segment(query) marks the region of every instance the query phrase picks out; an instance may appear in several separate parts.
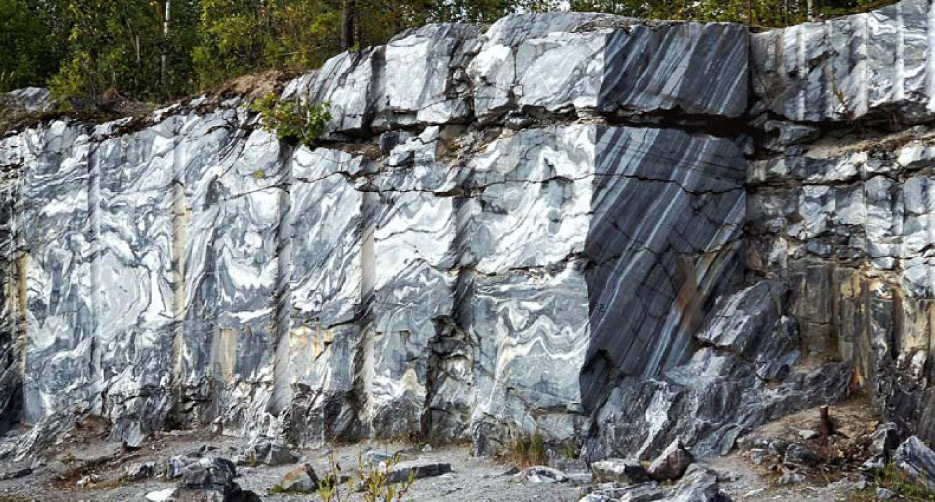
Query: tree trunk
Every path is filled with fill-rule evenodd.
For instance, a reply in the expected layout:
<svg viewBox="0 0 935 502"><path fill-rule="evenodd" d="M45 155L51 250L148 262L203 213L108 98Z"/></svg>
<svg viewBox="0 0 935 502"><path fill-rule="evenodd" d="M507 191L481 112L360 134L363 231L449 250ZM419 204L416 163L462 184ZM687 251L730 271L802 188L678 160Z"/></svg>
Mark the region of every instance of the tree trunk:
<svg viewBox="0 0 935 502"><path fill-rule="evenodd" d="M355 46L355 38L357 18L356 0L343 0L341 35L341 46L343 50L349 50Z"/></svg>
<svg viewBox="0 0 935 502"><path fill-rule="evenodd" d="M168 70L167 65L167 56L169 40L169 36L171 13L171 0L165 0L164 9L164 13L163 32L164 38L161 57L161 72L162 82L164 86L167 84L167 74Z"/></svg>
<svg viewBox="0 0 935 502"><path fill-rule="evenodd" d="M816 4L816 0L807 0L807 14L809 22L813 22L817 20Z"/></svg>

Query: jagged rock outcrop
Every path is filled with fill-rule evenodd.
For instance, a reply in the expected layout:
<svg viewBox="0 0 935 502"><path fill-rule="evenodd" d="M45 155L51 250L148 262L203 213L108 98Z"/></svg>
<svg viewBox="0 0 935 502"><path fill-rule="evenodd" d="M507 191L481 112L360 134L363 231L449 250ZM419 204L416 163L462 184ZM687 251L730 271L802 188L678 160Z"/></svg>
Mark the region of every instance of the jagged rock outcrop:
<svg viewBox="0 0 935 502"><path fill-rule="evenodd" d="M578 441L589 455L650 458L678 439L697 456L726 451L749 428L783 414L840 399L856 385L868 385L890 410L910 410L901 425L916 428L926 408L930 299L927 170L932 155L925 126L881 135L876 116L893 112L897 126L927 121L928 25L914 22L931 4L908 0L874 13L756 34L739 25L641 21L606 15L560 13L509 16L485 30L466 24L434 25L408 31L381 47L340 55L284 86L285 98L329 103L333 118L318 146L296 146L264 131L241 97L183 102L142 118L98 125L58 120L13 132L0 139L0 265L4 273L0 327L0 426L19 420L32 425L77 408L110 418L114 436L133 440L165 426L214 427L232 435L275 436L300 444L367 437L472 440L478 453L498 451L520 435L541 434L547 442ZM858 108L835 106L838 94Z"/></svg>

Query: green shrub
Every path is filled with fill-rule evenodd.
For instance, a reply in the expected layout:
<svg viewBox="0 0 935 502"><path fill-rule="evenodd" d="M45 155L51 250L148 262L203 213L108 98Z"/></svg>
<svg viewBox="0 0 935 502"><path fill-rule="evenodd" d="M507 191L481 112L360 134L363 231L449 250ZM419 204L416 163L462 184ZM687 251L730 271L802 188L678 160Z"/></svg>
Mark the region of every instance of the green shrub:
<svg viewBox="0 0 935 502"><path fill-rule="evenodd" d="M362 457L358 457L358 467L356 476L345 476L342 472L342 468L331 455L329 471L319 483L318 494L323 502L343 502L349 500L354 491L361 492L364 502L394 502L401 501L408 492L415 481L415 471L410 472L408 479L399 483L390 483L390 475L393 469L399 462L399 455L387 462L376 466L363 461Z"/></svg>
<svg viewBox="0 0 935 502"><path fill-rule="evenodd" d="M537 465L542 465L546 464L548 460L545 451L544 437L541 434L537 433L531 436L518 435L514 439L511 449L512 460L521 468Z"/></svg>
<svg viewBox="0 0 935 502"><path fill-rule="evenodd" d="M327 124L331 120L330 107L328 103L314 104L282 100L276 93L272 93L256 100L249 106L251 110L260 114L266 130L277 135L281 139L291 139L307 145L311 145L326 132Z"/></svg>

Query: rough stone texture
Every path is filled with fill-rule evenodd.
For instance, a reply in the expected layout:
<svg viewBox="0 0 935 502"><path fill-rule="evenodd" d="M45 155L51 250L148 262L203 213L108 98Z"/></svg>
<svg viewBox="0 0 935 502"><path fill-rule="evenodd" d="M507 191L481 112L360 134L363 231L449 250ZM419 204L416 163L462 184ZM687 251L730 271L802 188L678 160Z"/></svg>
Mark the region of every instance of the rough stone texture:
<svg viewBox="0 0 935 502"><path fill-rule="evenodd" d="M51 92L46 88L32 87L28 87L5 93L0 93L0 106L7 114L12 109L18 112L27 112L31 113L48 111L52 106Z"/></svg>
<svg viewBox="0 0 935 502"><path fill-rule="evenodd" d="M319 482L317 475L311 465L306 464L289 471L283 475L276 487L277 491L289 493L311 493L317 490Z"/></svg>
<svg viewBox="0 0 935 502"><path fill-rule="evenodd" d="M605 460L592 463L590 466L594 481L598 483L605 482L612 482L622 486L632 484L643 483L649 481L649 477L645 469L639 461L631 460L610 458Z"/></svg>
<svg viewBox="0 0 935 502"><path fill-rule="evenodd" d="M875 112L893 113L910 122L931 118L933 109L929 83L933 77L930 61L930 45L935 33L929 21L933 7L928 0L905 0L868 13L852 15L818 23L811 23L755 34L751 37L753 94L759 99L757 106L793 121L812 122L850 120Z"/></svg>
<svg viewBox="0 0 935 502"><path fill-rule="evenodd" d="M929 118L929 3L908 0L872 13L751 35L739 25L639 21L602 14L509 15L485 31L466 24L432 25L402 33L385 46L340 55L286 85L284 96L332 105L327 146L295 146L263 131L239 97L209 104L204 97L158 110L148 118L91 125L57 119L0 137L0 430L19 420L36 427L1 453L21 455L55 440L76 413L95 413L110 419L112 436L135 446L167 423L314 446L330 440L425 437L442 441L472 440L478 454L502 450L519 436L539 434L551 445L573 440L590 457L652 458L678 437L695 456L724 452L748 429L778 416L842 398L852 384L866 386L898 427L935 438L930 329L935 293L932 216L935 133L920 124ZM894 115L885 127L871 120L886 112Z"/></svg>
<svg viewBox="0 0 935 502"><path fill-rule="evenodd" d="M912 436L897 448L892 460L893 464L900 470L924 484L931 490L935 490L935 453L929 448L916 436Z"/></svg>
<svg viewBox="0 0 935 502"><path fill-rule="evenodd" d="M699 466L693 466L679 483L674 493L661 500L665 502L728 502L731 500L729 496L722 492L718 483L716 473Z"/></svg>
<svg viewBox="0 0 935 502"><path fill-rule="evenodd" d="M812 368L792 365L798 360L798 334L793 321L780 313L787 310L789 293L780 283L761 282L720 300L709 319L696 335L701 344L684 364L672 368L659 377L650 379L626 378L613 389L598 414L596 428L591 431L596 440L589 444L590 454L599 457L615 451L626 451L646 460L679 439L697 456L729 452L738 437L757 425L796 410L839 399L846 394L851 377L849 364L831 363ZM782 370L774 372L775 380L764 378L758 361L782 362ZM750 345L750 351L743 352L746 342L759 339L765 342Z"/></svg>
<svg viewBox="0 0 935 502"><path fill-rule="evenodd" d="M680 478L685 472L689 466L693 461L692 455L686 450L683 447L680 440L676 439L655 459L652 462L646 471L655 481L668 481Z"/></svg>

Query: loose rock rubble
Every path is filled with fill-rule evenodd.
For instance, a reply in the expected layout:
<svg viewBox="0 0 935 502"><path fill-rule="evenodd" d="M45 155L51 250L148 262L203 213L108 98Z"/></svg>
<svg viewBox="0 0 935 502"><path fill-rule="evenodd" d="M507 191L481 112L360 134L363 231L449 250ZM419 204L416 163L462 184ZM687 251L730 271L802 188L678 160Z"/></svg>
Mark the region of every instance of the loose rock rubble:
<svg viewBox="0 0 935 502"><path fill-rule="evenodd" d="M309 463L295 468L285 474L279 482L274 488L274 491L285 493L310 493L315 491L319 485L319 479L313 467Z"/></svg>
<svg viewBox="0 0 935 502"><path fill-rule="evenodd" d="M667 481L680 478L685 472L693 461L692 455L682 445L680 440L676 439L651 463L647 471L649 476L658 481Z"/></svg>

